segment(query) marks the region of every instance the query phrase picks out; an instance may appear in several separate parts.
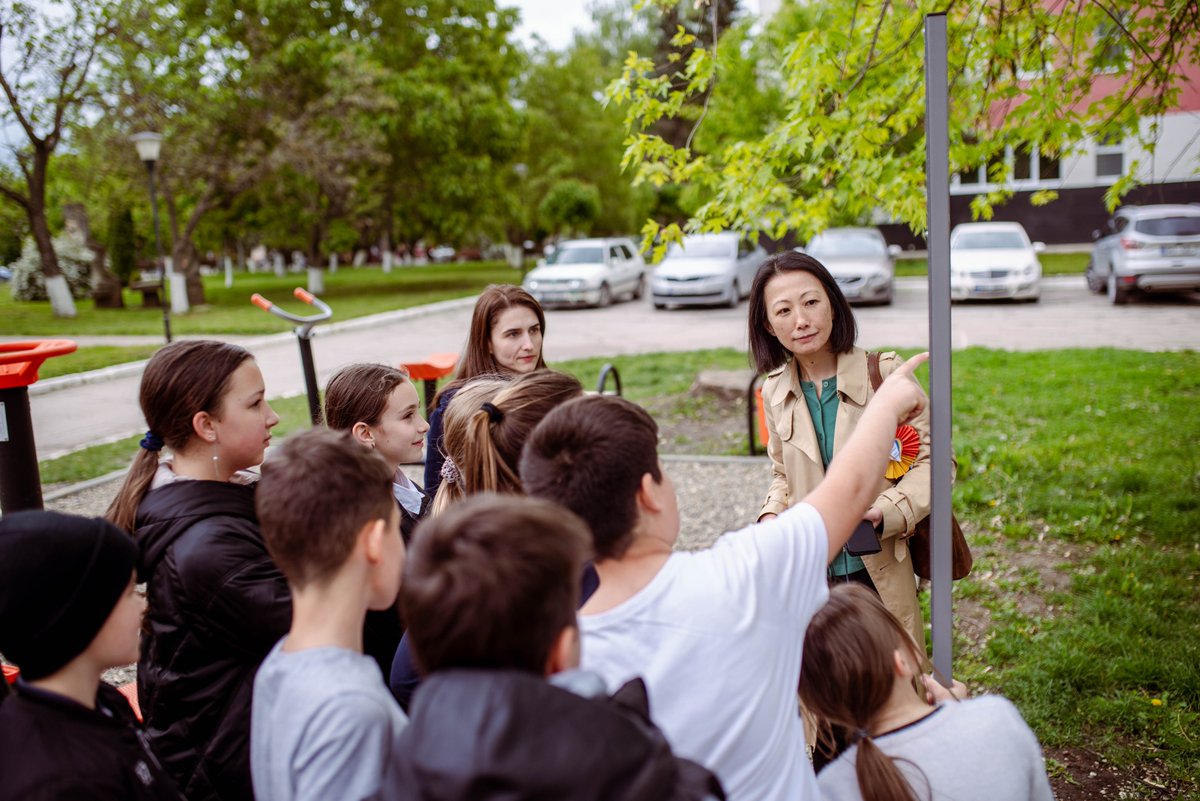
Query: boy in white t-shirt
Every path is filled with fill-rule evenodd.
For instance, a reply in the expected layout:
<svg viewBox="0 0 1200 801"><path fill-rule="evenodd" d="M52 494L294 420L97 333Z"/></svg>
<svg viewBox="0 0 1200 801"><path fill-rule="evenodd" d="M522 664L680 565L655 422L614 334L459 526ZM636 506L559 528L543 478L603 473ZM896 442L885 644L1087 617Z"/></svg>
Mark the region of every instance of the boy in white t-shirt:
<svg viewBox="0 0 1200 801"><path fill-rule="evenodd" d="M400 513L392 494L393 468L376 452L363 448L350 434L316 429L292 436L264 465L256 493L256 508L268 552L288 580L294 610L290 631L270 652L255 676L251 721L251 766L254 794L259 801L298 801L302 799L396 799L401 791L396 778L398 740L408 721L386 686L377 661L363 654L364 621L368 609L386 609L396 603L406 551L399 529Z"/></svg>
<svg viewBox="0 0 1200 801"><path fill-rule="evenodd" d="M825 568L847 540L876 495L876 477L884 472L896 426L919 413L928 401L911 374L928 356L911 358L884 382L818 488L778 518L723 536L709 551L673 552L680 525L675 490L657 458L657 425L640 407L614 397L594 396L572 401L551 412L535 430L524 448L520 472L527 494L559 502L585 520L592 530L600 587L581 609L582 666L601 675L612 689L635 676L645 678L652 715L678 754L713 768L733 801L815 799L818 795L795 699L805 627L827 596Z"/></svg>

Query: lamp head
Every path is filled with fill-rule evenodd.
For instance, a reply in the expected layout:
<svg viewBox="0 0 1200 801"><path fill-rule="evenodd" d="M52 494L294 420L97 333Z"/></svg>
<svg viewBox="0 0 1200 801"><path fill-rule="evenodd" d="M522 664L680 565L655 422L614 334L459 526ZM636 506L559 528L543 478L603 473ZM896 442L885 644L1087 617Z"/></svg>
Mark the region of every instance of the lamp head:
<svg viewBox="0 0 1200 801"><path fill-rule="evenodd" d="M144 162L152 163L157 161L159 157L163 135L153 132L146 131L131 135L130 140L135 144L140 159Z"/></svg>

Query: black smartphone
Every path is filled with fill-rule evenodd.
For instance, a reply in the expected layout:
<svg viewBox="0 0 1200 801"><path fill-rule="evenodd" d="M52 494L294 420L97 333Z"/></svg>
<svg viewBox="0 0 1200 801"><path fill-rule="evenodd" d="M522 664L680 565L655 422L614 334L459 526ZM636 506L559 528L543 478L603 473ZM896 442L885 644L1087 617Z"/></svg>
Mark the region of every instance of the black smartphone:
<svg viewBox="0 0 1200 801"><path fill-rule="evenodd" d="M874 554L882 551L878 536L873 524L869 521L861 520L855 529L846 545L847 553L857 557Z"/></svg>

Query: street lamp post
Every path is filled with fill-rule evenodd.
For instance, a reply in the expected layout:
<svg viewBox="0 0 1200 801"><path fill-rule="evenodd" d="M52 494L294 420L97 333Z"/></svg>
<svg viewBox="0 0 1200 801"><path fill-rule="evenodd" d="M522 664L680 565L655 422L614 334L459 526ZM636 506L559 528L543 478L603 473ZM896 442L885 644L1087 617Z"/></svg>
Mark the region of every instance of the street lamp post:
<svg viewBox="0 0 1200 801"><path fill-rule="evenodd" d="M164 333L167 344L172 341L166 289L166 270L162 255L156 194L155 167L161 150L162 134L147 131L135 134L129 138L136 146L139 157L147 168L155 238L156 256L160 276L160 304L162 308Z"/></svg>

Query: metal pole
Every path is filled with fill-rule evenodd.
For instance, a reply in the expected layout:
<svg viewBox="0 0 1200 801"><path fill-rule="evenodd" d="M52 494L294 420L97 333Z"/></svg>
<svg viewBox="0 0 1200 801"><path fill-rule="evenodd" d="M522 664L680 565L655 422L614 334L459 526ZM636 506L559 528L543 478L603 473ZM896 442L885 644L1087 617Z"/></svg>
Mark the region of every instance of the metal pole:
<svg viewBox="0 0 1200 801"><path fill-rule="evenodd" d="M312 352L310 336L308 330L296 329L299 342L311 421L314 426L319 425L321 420L321 414L317 380Z"/></svg>
<svg viewBox="0 0 1200 801"><path fill-rule="evenodd" d="M951 531L952 454L951 445L952 396L951 391L951 327L949 229L948 76L947 22L945 13L926 15L925 30L926 134L928 280L930 327L931 506L931 622L934 665L948 681L952 680Z"/></svg>
<svg viewBox="0 0 1200 801"><path fill-rule="evenodd" d="M155 170L155 162L149 160L144 162L148 171L150 196L152 205L152 212L156 251L156 257L160 274L160 298L162 309L164 332L166 343L171 343L172 339L167 298L166 283L166 270L162 255L156 193Z"/></svg>
<svg viewBox="0 0 1200 801"><path fill-rule="evenodd" d="M43 500L27 386L0 389L0 510L7 514L23 510L39 510L43 508Z"/></svg>

